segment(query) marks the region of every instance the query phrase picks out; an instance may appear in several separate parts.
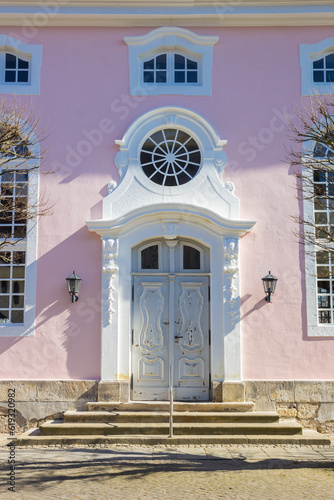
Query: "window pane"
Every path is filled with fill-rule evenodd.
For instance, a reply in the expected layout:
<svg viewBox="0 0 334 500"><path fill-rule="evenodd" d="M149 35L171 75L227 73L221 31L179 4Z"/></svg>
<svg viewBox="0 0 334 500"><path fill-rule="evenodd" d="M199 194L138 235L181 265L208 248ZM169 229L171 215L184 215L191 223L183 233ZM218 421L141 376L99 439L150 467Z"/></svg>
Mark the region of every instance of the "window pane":
<svg viewBox="0 0 334 500"><path fill-rule="evenodd" d="M159 267L158 249L158 245L153 245L141 251L141 269L158 269Z"/></svg>
<svg viewBox="0 0 334 500"><path fill-rule="evenodd" d="M4 310L1 310L0 313L0 323L8 323L9 321L9 311L7 310L8 311Z"/></svg>
<svg viewBox="0 0 334 500"><path fill-rule="evenodd" d="M16 181L19 182L25 182L25 184L28 180L28 172L24 171L17 171L16 174Z"/></svg>
<svg viewBox="0 0 334 500"><path fill-rule="evenodd" d="M156 57L156 69L165 69L165 71L167 67L166 63L167 57L166 59L166 54L163 54Z"/></svg>
<svg viewBox="0 0 334 500"><path fill-rule="evenodd" d="M313 81L317 83L322 82L324 82L324 71L313 71Z"/></svg>
<svg viewBox="0 0 334 500"><path fill-rule="evenodd" d="M330 69L334 69L334 54L328 54L330 55L326 56L326 68Z"/></svg>
<svg viewBox="0 0 334 500"><path fill-rule="evenodd" d="M21 308L21 310L24 306L24 295L13 295L12 298L12 308Z"/></svg>
<svg viewBox="0 0 334 500"><path fill-rule="evenodd" d="M316 255L316 259L318 264L328 264L329 262L329 253L325 251L318 251Z"/></svg>
<svg viewBox="0 0 334 500"><path fill-rule="evenodd" d="M10 281L6 281L2 280L0 282L0 293L4 294L5 293L9 293L10 289Z"/></svg>
<svg viewBox="0 0 334 500"><path fill-rule="evenodd" d="M19 225L14 227L14 238L25 238L26 236L26 226L24 225L19 226Z"/></svg>
<svg viewBox="0 0 334 500"><path fill-rule="evenodd" d="M19 58L18 61L18 68L21 69L28 69L29 67L29 62L27 61L25 61Z"/></svg>
<svg viewBox="0 0 334 500"><path fill-rule="evenodd" d="M16 264L24 264L25 262L25 252L13 252L13 262Z"/></svg>
<svg viewBox="0 0 334 500"><path fill-rule="evenodd" d="M15 69L16 67L16 56L12 55L13 54L6 53L6 69Z"/></svg>
<svg viewBox="0 0 334 500"><path fill-rule="evenodd" d="M0 278L10 278L10 266L0 266Z"/></svg>
<svg viewBox="0 0 334 500"><path fill-rule="evenodd" d="M313 62L313 69L320 69L324 68L324 59L322 58L318 60Z"/></svg>
<svg viewBox="0 0 334 500"><path fill-rule="evenodd" d="M325 281L318 281L318 293L330 293L330 283L331 282L323 280Z"/></svg>
<svg viewBox="0 0 334 500"><path fill-rule="evenodd" d="M330 297L328 296L319 296L318 299L318 305L319 309L326 309L330 308Z"/></svg>
<svg viewBox="0 0 334 500"><path fill-rule="evenodd" d="M5 82L9 83L13 82L16 82L16 72L14 71L5 71Z"/></svg>
<svg viewBox="0 0 334 500"><path fill-rule="evenodd" d="M329 311L319 311L319 323L331 323L331 312Z"/></svg>
<svg viewBox="0 0 334 500"><path fill-rule="evenodd" d="M318 224L326 224L328 223L327 218L327 213L325 212L317 212L319 213L315 213L315 223Z"/></svg>
<svg viewBox="0 0 334 500"><path fill-rule="evenodd" d="M13 278L24 278L25 276L25 267L23 266L13 266Z"/></svg>
<svg viewBox="0 0 334 500"><path fill-rule="evenodd" d="M12 293L16 294L21 293L23 294L24 293L25 283L24 281L14 281L12 287Z"/></svg>
<svg viewBox="0 0 334 500"><path fill-rule="evenodd" d="M175 83L185 83L185 71L175 71Z"/></svg>
<svg viewBox="0 0 334 500"><path fill-rule="evenodd" d="M185 57L181 55L177 54L175 54L174 59L174 69L185 69Z"/></svg>
<svg viewBox="0 0 334 500"><path fill-rule="evenodd" d="M183 267L184 269L188 269L199 270L200 268L200 252L196 249L192 247L184 245L183 250Z"/></svg>
<svg viewBox="0 0 334 500"><path fill-rule="evenodd" d="M5 309L9 308L9 295L5 296L0 296L0 309Z"/></svg>
<svg viewBox="0 0 334 500"><path fill-rule="evenodd" d="M317 277L320 278L329 278L330 276L329 266L318 266L317 269Z"/></svg>
<svg viewBox="0 0 334 500"><path fill-rule="evenodd" d="M195 61L193 61L189 59L187 59L187 69L190 70L197 70L197 62Z"/></svg>
<svg viewBox="0 0 334 500"><path fill-rule="evenodd" d="M166 83L167 79L167 75L166 71L157 71L156 74L156 83Z"/></svg>
<svg viewBox="0 0 334 500"><path fill-rule="evenodd" d="M154 83L154 72L152 71L148 72L150 71L144 71L144 83Z"/></svg>
<svg viewBox="0 0 334 500"><path fill-rule="evenodd" d="M187 83L197 83L197 72L192 71L188 71L187 74Z"/></svg>
<svg viewBox="0 0 334 500"><path fill-rule="evenodd" d="M326 210L326 199L322 198L314 198L314 204L315 210Z"/></svg>
<svg viewBox="0 0 334 500"><path fill-rule="evenodd" d="M154 68L154 59L151 59L151 60L144 62L144 69L149 70L153 70Z"/></svg>
<svg viewBox="0 0 334 500"><path fill-rule="evenodd" d="M332 69L331 71L327 71L326 74L326 82L334 82L334 72Z"/></svg>
<svg viewBox="0 0 334 500"><path fill-rule="evenodd" d="M14 323L23 323L24 321L24 311L22 310L16 310L18 311L13 310L11 316L11 322Z"/></svg>
<svg viewBox="0 0 334 500"><path fill-rule="evenodd" d="M28 81L28 71L22 70L23 71L18 71L18 82L21 83L27 83Z"/></svg>

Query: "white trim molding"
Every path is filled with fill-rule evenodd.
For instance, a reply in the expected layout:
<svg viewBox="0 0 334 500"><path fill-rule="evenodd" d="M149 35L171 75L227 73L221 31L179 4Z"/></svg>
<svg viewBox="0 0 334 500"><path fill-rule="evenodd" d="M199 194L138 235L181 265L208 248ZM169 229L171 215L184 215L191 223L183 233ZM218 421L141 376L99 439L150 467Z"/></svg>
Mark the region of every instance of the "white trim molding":
<svg viewBox="0 0 334 500"><path fill-rule="evenodd" d="M213 0L145 0L139 3L134 0L58 0L52 3L30 0L0 0L0 7L1 25L6 26L23 26L29 32L36 31L40 28L50 26L122 26L126 27L145 26L239 26L319 26L323 25L332 26L334 22L334 6L331 0L314 1L298 0L251 1L251 0L220 2Z"/></svg>
<svg viewBox="0 0 334 500"><path fill-rule="evenodd" d="M300 44L300 57L301 75L302 95L326 94L330 94L334 93L334 87L333 83L314 83L313 78L313 61L326 57L329 54L334 53L334 37L326 39L314 44Z"/></svg>
<svg viewBox="0 0 334 500"><path fill-rule="evenodd" d="M124 41L129 47L130 95L142 94L143 92L150 95L169 94L198 95L211 95L211 85L213 45L217 43L219 37L213 36L201 36L183 28L171 27L159 28L143 36L124 37ZM148 84L143 81L143 61L162 53L180 53L185 56L197 61L198 69L198 82L195 84L159 83ZM174 69L168 65L167 70L171 74Z"/></svg>
<svg viewBox="0 0 334 500"><path fill-rule="evenodd" d="M4 77L1 80L0 89L0 93L18 95L40 95L40 78L42 59L42 45L32 45L24 43L20 40L9 37L6 35L0 35L0 52L9 52L28 61L29 61L29 81L26 83L4 83ZM0 69L4 76L5 70L3 65Z"/></svg>

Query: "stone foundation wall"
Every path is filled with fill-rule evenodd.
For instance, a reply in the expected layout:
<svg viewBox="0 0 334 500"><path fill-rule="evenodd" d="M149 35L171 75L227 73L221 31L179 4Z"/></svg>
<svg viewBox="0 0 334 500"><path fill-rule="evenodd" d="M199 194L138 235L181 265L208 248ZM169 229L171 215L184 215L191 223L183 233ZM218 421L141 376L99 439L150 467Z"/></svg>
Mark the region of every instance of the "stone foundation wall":
<svg viewBox="0 0 334 500"><path fill-rule="evenodd" d="M255 401L255 410L275 410L284 418L289 419L293 418L302 424L304 428L316 429L320 432L325 433L334 434L334 381L245 381L245 401Z"/></svg>
<svg viewBox="0 0 334 500"><path fill-rule="evenodd" d="M37 427L46 420L55 419L61 419L64 411L80 409L86 409L86 403L92 401L97 401L98 387L98 381L55 381L48 380L44 381L0 381L0 433L7 433L8 389L15 389L16 430L17 434L30 428Z"/></svg>
<svg viewBox="0 0 334 500"><path fill-rule="evenodd" d="M239 383L213 383L213 400L218 401L234 402L241 401L254 401L256 411L277 411L282 418L295 419L301 423L305 428L311 428L323 433L334 434L334 381L246 381ZM112 385L95 381L0 381L0 433L7 433L8 389L15 389L16 433L38 426L46 420L62 418L62 413L68 410L85 409L87 402L113 400L127 400L129 393L127 384Z"/></svg>

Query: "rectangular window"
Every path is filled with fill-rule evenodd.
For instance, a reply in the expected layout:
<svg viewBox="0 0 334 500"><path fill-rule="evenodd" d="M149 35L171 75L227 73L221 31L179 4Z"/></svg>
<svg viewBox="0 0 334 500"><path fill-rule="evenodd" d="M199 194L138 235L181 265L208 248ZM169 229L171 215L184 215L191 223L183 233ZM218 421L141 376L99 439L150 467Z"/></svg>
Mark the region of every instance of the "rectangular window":
<svg viewBox="0 0 334 500"><path fill-rule="evenodd" d="M25 283L25 252L21 251L9 251L7 252L0 252L0 324L5 323L20 324L24 323Z"/></svg>
<svg viewBox="0 0 334 500"><path fill-rule="evenodd" d="M26 245L27 223L26 214L28 190L28 173L24 170L14 168L10 170L4 169L0 176L0 241L2 245L0 253L0 324L24 324L25 293L25 281ZM12 248L6 241L19 240L20 246L20 251L11 249ZM13 152L8 152L6 156L15 159L15 151L17 151L14 146Z"/></svg>

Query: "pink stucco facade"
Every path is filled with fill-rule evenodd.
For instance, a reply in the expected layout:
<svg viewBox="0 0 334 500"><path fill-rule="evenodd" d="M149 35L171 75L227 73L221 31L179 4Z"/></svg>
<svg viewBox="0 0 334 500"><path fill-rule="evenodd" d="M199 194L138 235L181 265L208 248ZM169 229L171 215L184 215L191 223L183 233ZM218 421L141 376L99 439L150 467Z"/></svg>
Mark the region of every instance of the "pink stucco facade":
<svg viewBox="0 0 334 500"><path fill-rule="evenodd" d="M138 117L155 108L166 106L177 106L189 109L205 118L227 144L224 149L229 159L223 174L223 182L232 182L240 202L240 218L257 221L254 230L242 237L240 245L240 271L242 380L327 380L333 378L334 337L307 337L307 325L304 270L304 251L295 235L298 229L293 219L302 210L296 196L296 180L285 160L285 148L288 144L286 117L302 101L299 45L316 43L333 35L332 27L187 27L196 34L218 36L218 43L213 47L212 96L165 95L136 97L129 94L128 48L123 36L139 36L151 31L152 27L42 27L28 43L42 44L41 95L23 97L41 117L41 124L47 131L48 150L46 168L55 172L40 178L40 196L50 201L53 213L38 222L36 325L34 337L0 338L0 379L70 379L99 380L101 360L101 239L86 228L85 220L102 218L102 200L107 194L107 182L120 179L113 159L120 148L114 144ZM65 289L65 279L74 269L83 279L79 302L73 305ZM280 279L272 305L265 303L261 278L270 271ZM5 27L1 32L17 39L24 39L21 27Z"/></svg>

